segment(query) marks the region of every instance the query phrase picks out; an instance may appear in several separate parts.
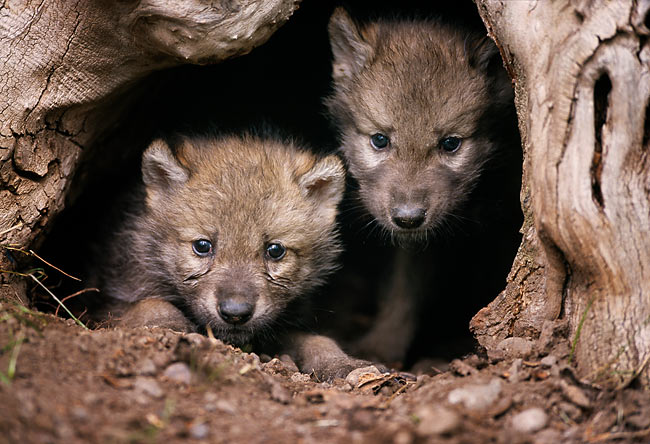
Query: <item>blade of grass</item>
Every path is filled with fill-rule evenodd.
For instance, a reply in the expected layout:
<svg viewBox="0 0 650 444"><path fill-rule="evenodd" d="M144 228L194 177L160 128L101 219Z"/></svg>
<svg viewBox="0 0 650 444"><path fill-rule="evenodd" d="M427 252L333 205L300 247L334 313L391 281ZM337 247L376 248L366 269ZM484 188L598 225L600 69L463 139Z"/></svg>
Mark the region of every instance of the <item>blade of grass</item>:
<svg viewBox="0 0 650 444"><path fill-rule="evenodd" d="M76 317L72 313L47 287L43 284L32 274L28 275L40 286L65 310L76 323L88 331L88 328Z"/></svg>
<svg viewBox="0 0 650 444"><path fill-rule="evenodd" d="M596 298L591 298L583 312L577 327L571 347L568 360L569 364L572 362L579 337L580 337L582 328L585 321L588 313L595 299Z"/></svg>
<svg viewBox="0 0 650 444"><path fill-rule="evenodd" d="M15 374L18 355L20 351L21 346L25 338L24 332L22 330L19 335L13 348L9 362L7 371L7 375L6 375L9 380L13 380Z"/></svg>
<svg viewBox="0 0 650 444"><path fill-rule="evenodd" d="M72 279L78 281L82 280L69 274L65 272L59 268L50 263L41 257L32 250L26 251L20 248L9 246L1 246L8 250L20 252L26 255L30 255L35 257L39 260L55 270Z"/></svg>

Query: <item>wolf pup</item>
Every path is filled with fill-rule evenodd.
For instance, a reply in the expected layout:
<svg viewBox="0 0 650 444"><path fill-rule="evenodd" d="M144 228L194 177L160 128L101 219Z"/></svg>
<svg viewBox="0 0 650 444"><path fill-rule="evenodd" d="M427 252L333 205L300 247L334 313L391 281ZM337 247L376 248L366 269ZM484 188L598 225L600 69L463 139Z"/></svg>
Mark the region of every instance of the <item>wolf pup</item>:
<svg viewBox="0 0 650 444"><path fill-rule="evenodd" d="M278 325L290 307L323 282L324 278L336 268L336 259L341 247L337 237L335 220L344 185L344 167L335 155L320 158L290 143L244 136L219 138L183 137L172 148L163 140L155 140L142 155L142 185L132 193L129 213L105 246L105 262L98 271L99 286L114 303L111 309L125 326L162 326L184 331L211 330L216 337L234 345L268 344L267 337L276 338L302 370L326 378L340 376L368 362L351 359L331 340L322 336L292 332L283 337ZM285 324L300 325L301 319L287 319Z"/></svg>
<svg viewBox="0 0 650 444"><path fill-rule="evenodd" d="M449 220L476 219L482 177L507 157L519 150L510 81L501 63L496 46L486 37L433 20L396 20L374 21L361 26L339 7L330 18L329 32L333 58L333 94L325 100L330 112L340 131L341 148L351 174L358 184L358 198L387 237L403 247L418 245L419 250L449 228ZM358 344L361 352L386 361L402 361L418 327L415 317L421 309L421 300L451 295L431 295L422 277L432 274L421 251L414 253L407 248L397 251L392 277L385 287L384 303L373 328ZM510 188L518 206L518 176Z"/></svg>

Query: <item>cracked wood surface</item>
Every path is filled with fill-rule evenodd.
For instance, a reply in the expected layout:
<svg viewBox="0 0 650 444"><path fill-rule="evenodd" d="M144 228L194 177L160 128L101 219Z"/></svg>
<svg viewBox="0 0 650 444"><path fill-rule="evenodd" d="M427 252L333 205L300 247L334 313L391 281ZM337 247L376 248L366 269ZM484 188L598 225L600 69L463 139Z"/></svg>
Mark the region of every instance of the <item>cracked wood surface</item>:
<svg viewBox="0 0 650 444"><path fill-rule="evenodd" d="M575 360L580 376L610 386L624 385L637 375L644 386L650 385L650 371L647 366L650 355L650 175L647 113L650 94L650 46L647 41L649 1L570 0L551 2L535 1L519 2L477 0L477 5L489 31L498 43L514 81L525 153L524 205L528 227L505 292L473 319L472 327L481 343L490 350L504 337L537 335L544 320L568 318L575 344ZM533 275L534 286L526 284Z"/></svg>
<svg viewBox="0 0 650 444"><path fill-rule="evenodd" d="M66 187L77 165L81 151L90 146L100 133L111 126L119 115L119 95L150 72L175 65L215 63L248 52L268 39L292 14L300 0L184 1L147 0L124 2L99 1L6 0L0 3L0 244L22 247L33 246L50 219L62 209ZM4 252L0 257L0 269L10 268L14 265ZM0 285L0 296L14 292L5 285ZM3 272L0 276L0 284L9 279Z"/></svg>

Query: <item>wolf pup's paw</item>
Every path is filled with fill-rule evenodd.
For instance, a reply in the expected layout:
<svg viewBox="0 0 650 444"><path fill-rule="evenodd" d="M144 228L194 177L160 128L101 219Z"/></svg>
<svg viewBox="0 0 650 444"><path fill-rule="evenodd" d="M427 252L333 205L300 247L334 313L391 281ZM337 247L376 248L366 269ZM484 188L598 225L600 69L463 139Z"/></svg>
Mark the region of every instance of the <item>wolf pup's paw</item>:
<svg viewBox="0 0 650 444"><path fill-rule="evenodd" d="M355 370L373 367L381 373L387 372L388 370L385 366L368 361L349 357L336 357L336 358L323 361L320 362L318 366L311 369L316 379L323 381L331 381L337 378L347 379L348 375Z"/></svg>
<svg viewBox="0 0 650 444"><path fill-rule="evenodd" d="M118 324L120 326L135 328L140 327L157 327L168 328L180 332L187 333L196 331L196 327L191 323L179 309L172 304L166 301L158 299L144 299L133 304L122 316Z"/></svg>

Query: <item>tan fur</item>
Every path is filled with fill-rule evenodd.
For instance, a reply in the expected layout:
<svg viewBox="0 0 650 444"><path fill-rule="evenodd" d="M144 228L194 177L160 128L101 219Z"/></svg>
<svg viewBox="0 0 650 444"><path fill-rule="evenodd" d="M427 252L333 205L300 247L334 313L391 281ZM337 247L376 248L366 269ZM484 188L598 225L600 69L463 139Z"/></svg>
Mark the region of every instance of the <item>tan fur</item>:
<svg viewBox="0 0 650 444"><path fill-rule="evenodd" d="M335 156L320 158L291 143L245 136L216 138L184 137L173 149L163 140L155 140L142 156L143 186L133 192L131 213L108 242L106 262L98 272L101 287L110 299L133 305L122 317L126 325L163 325L190 330L179 317L180 310L200 331L209 326L217 337L235 345L241 345L277 336L278 322L289 305L313 290L335 269L340 247L337 237L335 220L344 185L344 171L341 161ZM239 324L228 323L218 308L219 304L230 300L255 306L251 319ZM267 255L266 248L271 243L281 243L286 249L285 256L276 261ZM193 251L193 242L202 239L212 242L212 252L202 256ZM300 319L291 319L292 324L300 323Z"/></svg>

